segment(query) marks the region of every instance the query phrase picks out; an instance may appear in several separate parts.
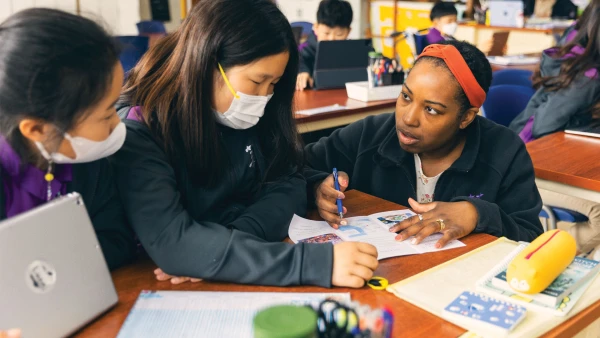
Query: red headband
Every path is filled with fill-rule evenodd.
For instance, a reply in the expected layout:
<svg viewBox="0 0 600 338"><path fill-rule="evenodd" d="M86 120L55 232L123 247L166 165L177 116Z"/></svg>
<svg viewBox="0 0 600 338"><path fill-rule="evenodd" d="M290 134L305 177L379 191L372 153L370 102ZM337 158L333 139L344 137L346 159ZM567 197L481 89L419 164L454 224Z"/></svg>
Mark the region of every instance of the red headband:
<svg viewBox="0 0 600 338"><path fill-rule="evenodd" d="M450 45L433 44L426 47L420 55L419 57L428 56L442 59L446 64L459 83L473 107L480 108L483 104L486 98L486 94L477 81L461 54L454 46Z"/></svg>

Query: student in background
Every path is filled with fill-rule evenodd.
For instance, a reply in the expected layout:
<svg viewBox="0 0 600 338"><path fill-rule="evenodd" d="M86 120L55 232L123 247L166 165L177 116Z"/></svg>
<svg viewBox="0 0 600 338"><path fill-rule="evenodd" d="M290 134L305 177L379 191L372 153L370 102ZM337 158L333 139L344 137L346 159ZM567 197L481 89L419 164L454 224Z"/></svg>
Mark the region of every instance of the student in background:
<svg viewBox="0 0 600 338"><path fill-rule="evenodd" d="M565 46L552 48L543 52L539 75L535 80L540 87L521 114L514 119L510 126L512 130L519 134L526 143L543 136L570 127L579 126L590 122L592 116L591 112L592 108L600 94L600 83L598 76L598 72L600 68L600 0L590 3L587 10L590 15L583 17L579 24L581 28L577 32Z"/></svg>
<svg viewBox="0 0 600 338"><path fill-rule="evenodd" d="M408 204L420 215L400 223L390 230L399 233L396 240L405 240L415 234L415 244L437 231L444 234L436 245L441 248L449 241L475 232L507 237L519 241L531 241L543 232L538 215L542 205L536 186L532 163L525 147L517 135L477 114L485 99L492 77L491 67L484 54L475 47L465 42L446 41L441 44L428 46L417 60L406 80L396 106L396 113L369 117L336 131L332 135L306 147L305 154L309 168L306 172L308 186L313 189L320 215L335 227L345 225L337 213L336 198L344 198L344 194L333 189L333 180L329 173L330 168L335 167L346 172L339 179L342 189L356 189L399 204Z"/></svg>
<svg viewBox="0 0 600 338"><path fill-rule="evenodd" d="M281 242L287 235L289 223L294 213L303 215L306 208L306 182L299 171L302 166L302 149L292 112L298 63L297 47L289 22L270 0L206 0L197 3L177 31L169 35L147 53L129 75L122 95L127 106L121 109L129 132L123 149L116 154L118 184L128 217L146 251L160 268L155 272L159 280L171 279L175 283L195 278L238 283L273 285L305 285L363 287L377 265L377 250L369 244L343 243L338 245L301 243L296 245Z"/></svg>
<svg viewBox="0 0 600 338"><path fill-rule="evenodd" d="M52 199L71 192L77 192L82 195L109 268L114 269L132 260L135 253L134 233L127 224L124 212L114 184L112 170L107 160L103 158L116 152L124 142L126 130L116 113L115 107L123 81L123 71L118 58L119 52L114 39L95 23L82 17L51 9L29 9L13 15L0 25L0 125L0 220L12 217L43 204Z"/></svg>
<svg viewBox="0 0 600 338"><path fill-rule="evenodd" d="M565 46L546 50L543 55L538 82L541 87L532 98L525 110L511 123L510 128L519 134L523 141L528 142L548 134L573 126L588 124L595 116L597 119L600 106L600 81L598 73L600 69L600 0L591 2L579 22L577 32ZM586 253L600 245L600 204L582 199L542 189L539 189L545 205L561 207L576 211L588 217L588 221L576 223L568 229L577 241L579 252Z"/></svg>
<svg viewBox="0 0 600 338"><path fill-rule="evenodd" d="M436 44L448 40L454 40L454 35L458 27L457 18L458 13L453 3L440 1L433 6L430 13L430 18L432 25L426 37L428 44Z"/></svg>
<svg viewBox="0 0 600 338"><path fill-rule="evenodd" d="M321 41L346 40L350 34L351 28L350 28L353 18L353 13L352 8L349 2L342 0L323 0L319 5L317 13L317 23L313 27L313 31L308 37L307 42L300 46L300 62L297 80L296 89L301 91L308 87L313 85L313 74L318 42Z"/></svg>

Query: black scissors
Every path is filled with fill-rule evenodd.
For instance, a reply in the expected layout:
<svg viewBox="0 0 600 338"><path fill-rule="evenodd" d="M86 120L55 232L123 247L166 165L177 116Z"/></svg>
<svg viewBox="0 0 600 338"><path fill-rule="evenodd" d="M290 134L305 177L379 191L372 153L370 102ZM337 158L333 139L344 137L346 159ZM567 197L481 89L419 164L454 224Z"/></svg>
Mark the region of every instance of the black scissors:
<svg viewBox="0 0 600 338"><path fill-rule="evenodd" d="M321 303L316 311L318 318L319 338L355 338L355 336L352 332L348 332L348 328L351 316L353 315L356 319L356 325L358 325L359 320L355 310L331 299L327 299L322 302Z"/></svg>

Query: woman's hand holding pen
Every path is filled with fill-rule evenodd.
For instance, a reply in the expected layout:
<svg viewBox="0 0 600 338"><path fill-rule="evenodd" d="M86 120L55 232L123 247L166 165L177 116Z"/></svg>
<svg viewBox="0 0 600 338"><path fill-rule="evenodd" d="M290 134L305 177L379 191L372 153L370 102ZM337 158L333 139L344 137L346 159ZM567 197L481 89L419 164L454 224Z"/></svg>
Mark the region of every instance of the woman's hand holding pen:
<svg viewBox="0 0 600 338"><path fill-rule="evenodd" d="M336 202L337 199L345 199L344 191L348 188L349 182L349 176L344 172L339 171L338 174L338 179L340 191L335 190L333 175L329 175L326 179L319 183L315 192L316 205L318 209L320 216L335 229L339 229L339 225L347 225L345 220L341 219ZM344 206L343 213L345 214L347 210Z"/></svg>
<svg viewBox="0 0 600 338"><path fill-rule="evenodd" d="M414 235L411 244L419 244L427 237L435 233L442 233L443 237L436 243L435 248L441 248L446 245L449 241L463 237L473 232L476 227L478 220L478 212L474 205L466 201L460 202L436 202L425 204L419 203L412 199L408 199L411 207L418 215L401 222L391 228L389 232L399 232L395 239L399 241L404 241Z"/></svg>

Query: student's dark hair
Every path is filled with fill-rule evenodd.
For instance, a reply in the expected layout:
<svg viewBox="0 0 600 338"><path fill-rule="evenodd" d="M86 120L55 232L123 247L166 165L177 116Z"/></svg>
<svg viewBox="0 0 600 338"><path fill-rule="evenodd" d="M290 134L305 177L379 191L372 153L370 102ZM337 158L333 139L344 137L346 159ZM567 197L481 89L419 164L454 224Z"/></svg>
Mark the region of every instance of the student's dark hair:
<svg viewBox="0 0 600 338"><path fill-rule="evenodd" d="M483 52L473 45L464 41L449 40L447 41L440 42L440 44L454 46L459 51L478 83L485 92L488 93L492 79L492 69L487 58ZM459 103L461 108L459 116L461 116L470 108L472 108L468 98L458 82L456 80L456 85L458 89L456 95L456 99ZM437 66L445 68L449 73L450 71L443 59L428 56L419 58L415 63L415 67L419 63L425 60L432 62Z"/></svg>
<svg viewBox="0 0 600 338"><path fill-rule="evenodd" d="M577 33L573 39L561 48L555 57L564 59L559 74L555 76L542 77L538 72L534 78L536 86L541 86L548 91L556 91L570 86L572 82L578 78L585 77L585 73L590 70L600 71L600 1L596 0L589 4L577 25ZM574 49L584 47L583 53L573 53ZM589 81L596 81L593 78Z"/></svg>
<svg viewBox="0 0 600 338"><path fill-rule="evenodd" d="M320 2L317 13L317 22L333 28L334 27L350 28L353 18L353 11L349 2L342 0L324 0Z"/></svg>
<svg viewBox="0 0 600 338"><path fill-rule="evenodd" d="M20 132L18 126L21 119L26 118L38 119L52 124L62 131L70 130L89 113L89 109L101 101L111 84L114 68L119 61L117 43L99 25L88 19L57 10L37 8L21 11L11 16L0 25L0 132L23 160L30 162L39 161L39 154L30 152L30 147ZM57 131L56 140L62 140L62 135Z"/></svg>
<svg viewBox="0 0 600 338"><path fill-rule="evenodd" d="M174 166L183 158L192 183L202 186L212 186L218 183L226 173L228 162L221 143L213 110L214 77L220 63L225 70L235 66L247 65L259 59L285 52L289 53L289 60L282 77L274 88L274 95L266 107L265 113L256 126L262 153L267 161L266 180L275 179L294 166L302 166L302 147L296 127L292 109L299 58L295 39L288 21L275 4L268 0L201 0L194 7L177 31L160 40L141 60L129 74L122 96L122 102L135 106L142 106L142 117L164 149Z"/></svg>
<svg viewBox="0 0 600 338"><path fill-rule="evenodd" d="M430 14L430 20L432 21L435 19L450 15L458 15L458 11L455 7L454 3L450 2L438 1L432 8Z"/></svg>

